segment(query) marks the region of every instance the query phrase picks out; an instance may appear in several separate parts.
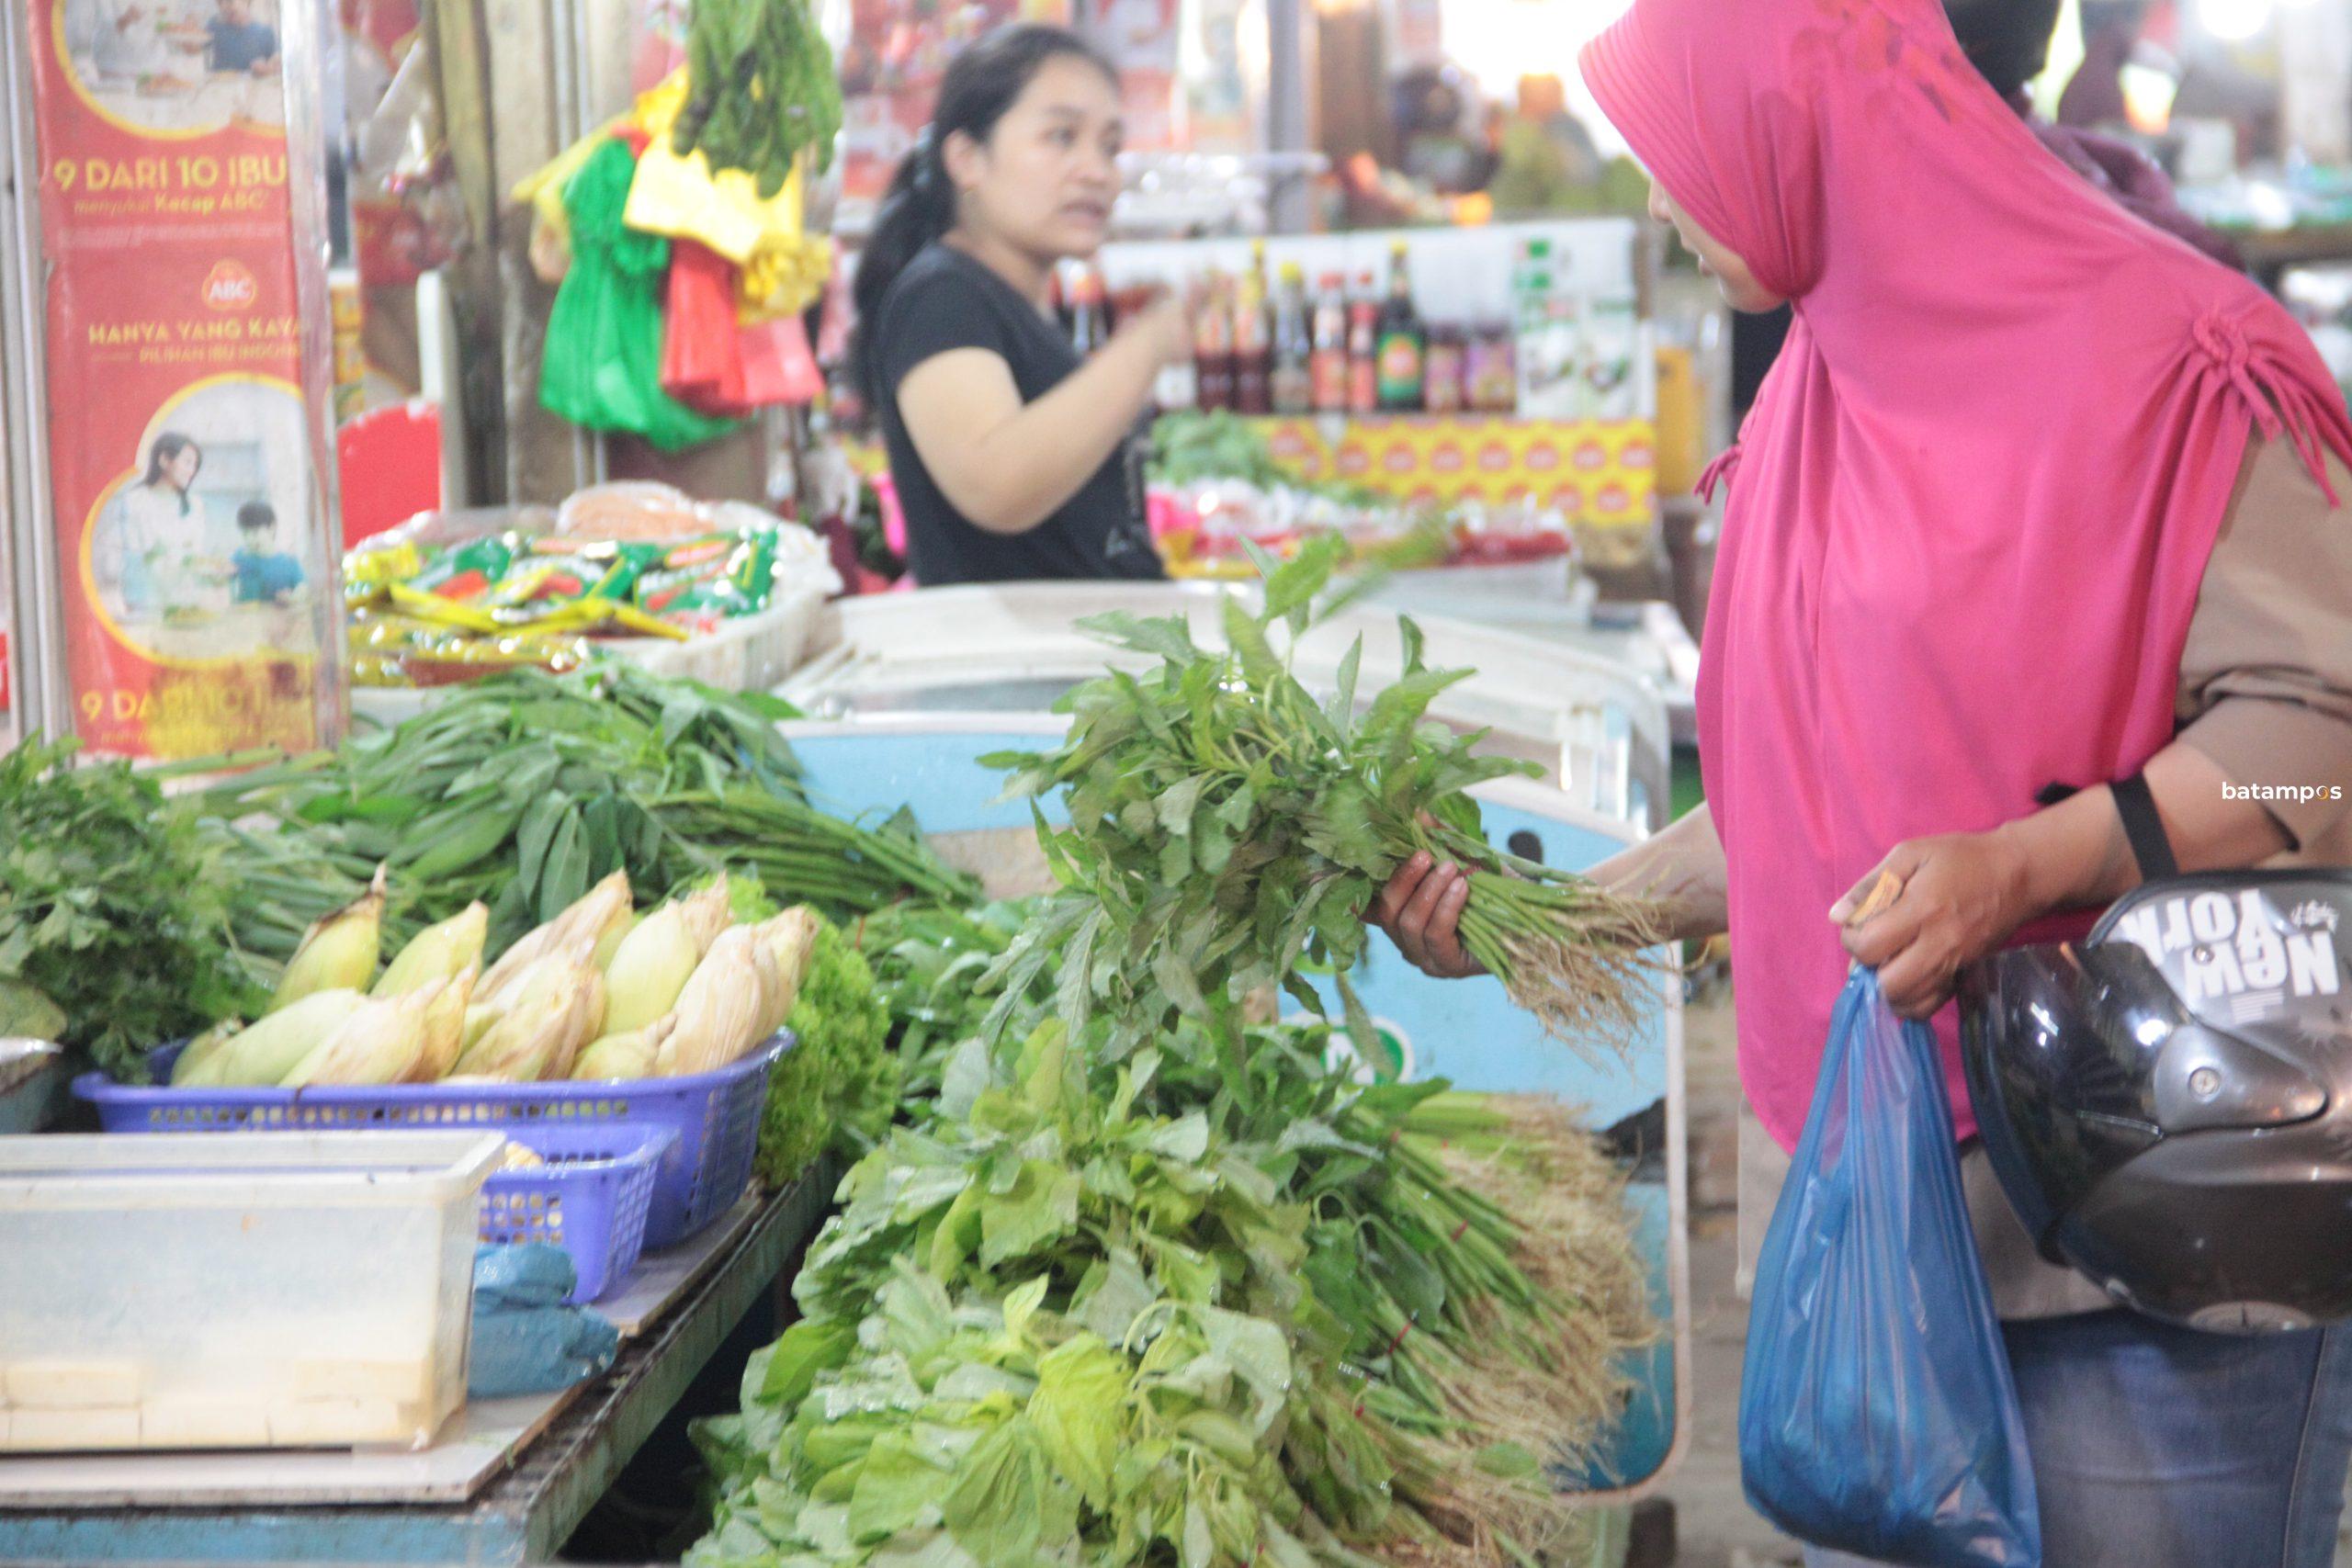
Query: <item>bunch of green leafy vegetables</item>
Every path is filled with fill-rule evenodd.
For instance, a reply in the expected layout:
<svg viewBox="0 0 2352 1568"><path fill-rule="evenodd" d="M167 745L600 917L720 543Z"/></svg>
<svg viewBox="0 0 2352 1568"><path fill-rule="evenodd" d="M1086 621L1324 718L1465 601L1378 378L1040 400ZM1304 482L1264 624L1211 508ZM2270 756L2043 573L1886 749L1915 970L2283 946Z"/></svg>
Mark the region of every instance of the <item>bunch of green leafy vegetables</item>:
<svg viewBox="0 0 2352 1568"><path fill-rule="evenodd" d="M1419 716L1450 678L1423 671L1410 628L1406 678L1355 716L1351 653L1331 707L1318 709L1270 648L1274 621L1298 634L1336 550L1270 572L1266 615L1227 614L1228 655L1203 653L1176 623L1116 622L1108 629L1165 657L1148 682L1117 675L1080 691L1069 744L1052 756L1012 758L1023 793L1072 785L1071 829L1038 829L1064 891L1021 907L888 909L855 929L898 1025L909 1078L937 1093L854 1168L794 1288L805 1318L746 1370L742 1412L698 1431L718 1483L712 1531L688 1556L696 1568L1014 1564L1401 1564L1478 1568L1529 1562L1574 1529L1544 1468L1611 1415L1623 1387L1613 1357L1652 1328L1613 1175L1564 1108L1455 1097L1440 1085L1359 1087L1336 1059L1329 1025L1249 1025L1242 999L1261 985L1302 983L1304 963L1350 964L1361 948L1360 907L1410 842L1497 868L1462 788L1506 771ZM1532 866L1485 914L1604 950L1603 975L1644 933L1634 912Z"/></svg>
<svg viewBox="0 0 2352 1568"><path fill-rule="evenodd" d="M687 1556L689 1563L922 1562L951 1564L1145 1562L1158 1547L1185 1562L1346 1561L1277 1462L1296 1382L1286 1278L1304 1256L1303 1213L1279 1211L1270 1182L1213 1144L1204 1120L1141 1117L1089 1095L1055 1025L1034 1035L1012 1082L952 1086L933 1130L902 1130L844 1182L845 1211L820 1236L795 1289L807 1316L747 1369L745 1415L704 1429L709 1458L729 1480L710 1537ZM1374 1460L1353 1491L1380 1513L1388 1471Z"/></svg>
<svg viewBox="0 0 2352 1568"><path fill-rule="evenodd" d="M1365 949L1364 911L1395 868L1419 850L1471 873L1460 929L1466 949L1558 1038L1619 1037L1634 1024L1655 924L1647 908L1576 876L1511 856L1486 841L1470 786L1537 769L1477 752L1479 737L1425 718L1431 702L1470 671L1428 669L1419 627L1403 620L1403 672L1357 712L1361 638L1342 659L1330 701L1318 704L1275 646L1279 636L1295 644L1315 620L1342 547L1326 539L1281 564L1257 553L1266 578L1261 612L1226 599L1223 649L1198 647L1183 617L1098 616L1083 625L1108 642L1162 660L1141 679L1119 670L1072 689L1057 706L1072 717L1064 742L1046 753L1004 752L982 760L1010 772L1009 796L1065 793L1069 823L1057 829L1038 812L1037 833L1061 888L993 968L1001 987L993 1026L1009 1023L1049 958L1059 964L1058 1011L1075 1034L1097 1015L1111 1021L1106 1047L1114 1056L1164 1034L1181 1017L1204 1021L1227 1044L1238 1040L1237 1009L1250 993L1280 986L1315 1012L1322 1010L1301 963L1330 967L1354 1036L1373 1033L1347 975ZM1324 601L1324 614L1350 596L1345 588Z"/></svg>
<svg viewBox="0 0 2352 1568"><path fill-rule="evenodd" d="M143 1049L193 1032L220 1015L253 1009L266 994L233 936L224 890L227 882L220 848L200 830L195 813L121 762L74 766L75 743L33 738L0 759L0 990L17 1021L0 1032L48 1024L65 1044L85 1051L100 1068L129 1081L144 1081Z"/></svg>
<svg viewBox="0 0 2352 1568"><path fill-rule="evenodd" d="M773 1189L797 1178L820 1154L830 1152L854 1161L876 1145L895 1116L900 1100L898 1058L888 1049L891 1018L865 959L829 920L820 925L806 976L786 1022L796 1042L772 1069L756 1158L757 1174Z"/></svg>
<svg viewBox="0 0 2352 1568"><path fill-rule="evenodd" d="M1544 1481L1544 1450L1604 1418L1544 1397L1549 1315L1572 1310L1519 1270L1529 1236L1422 1149L1417 1126L1496 1128L1492 1113L1438 1106L1439 1088L1359 1091L1322 1059L1329 1032L1267 1030L1254 1035L1250 1081L1224 1082L1196 1041L1108 1064L1047 1020L1023 1040L957 1046L932 1118L898 1130L843 1182L844 1207L813 1247L795 1289L805 1317L745 1371L742 1412L697 1433L720 1483L712 1532L686 1559L697 1568L887 1563L1501 1563L1574 1528ZM1496 1430L1487 1384L1516 1373L1533 1390L1510 1430Z"/></svg>
<svg viewBox="0 0 2352 1568"><path fill-rule="evenodd" d="M796 711L775 698L657 677L616 661L565 676L526 671L476 682L397 728L356 738L342 748L236 774L194 797L228 846L236 929L252 950L283 959L312 920L356 897L380 862L391 870L387 942L401 941L479 898L490 907L492 955L617 869L645 901L725 870L753 876L781 903L809 903L837 917L879 907L909 893L929 899L969 899L974 886L938 861L905 814L875 825L844 821L812 806L802 794L797 761L775 724Z"/></svg>
<svg viewBox="0 0 2352 1568"><path fill-rule="evenodd" d="M1445 1432L1470 1391L1460 1385L1476 1365L1478 1376L1543 1373L1556 1348L1555 1332L1574 1306L1549 1297L1525 1267L1530 1249L1552 1244L1531 1236L1521 1220L1447 1168L1439 1150L1487 1139L1490 1150L1511 1146L1505 1120L1488 1097L1458 1095L1442 1079L1365 1085L1340 1066L1331 1026L1317 1022L1250 1027L1238 1063L1206 1049L1165 1050L1137 1096L1139 1106L1174 1116L1194 1108L1313 1212L1304 1273L1316 1296L1351 1328L1347 1359L1394 1392L1383 1408L1398 1424L1430 1435ZM1555 1398L1544 1410L1544 1427L1555 1440L1600 1412L1566 1408ZM1634 1266L1629 1247L1585 1261L1622 1275ZM1570 1129L1564 1136L1589 1147L1589 1139Z"/></svg>
<svg viewBox="0 0 2352 1568"><path fill-rule="evenodd" d="M937 1095L944 1064L955 1046L983 1032L995 998L978 985L1035 913L1034 899L1014 899L968 908L906 901L879 909L856 920L848 930L870 966L877 991L889 1011L905 1099L925 1105ZM1053 974L1042 970L1032 980L1026 1006L1041 1010L1051 1006L1055 982Z"/></svg>

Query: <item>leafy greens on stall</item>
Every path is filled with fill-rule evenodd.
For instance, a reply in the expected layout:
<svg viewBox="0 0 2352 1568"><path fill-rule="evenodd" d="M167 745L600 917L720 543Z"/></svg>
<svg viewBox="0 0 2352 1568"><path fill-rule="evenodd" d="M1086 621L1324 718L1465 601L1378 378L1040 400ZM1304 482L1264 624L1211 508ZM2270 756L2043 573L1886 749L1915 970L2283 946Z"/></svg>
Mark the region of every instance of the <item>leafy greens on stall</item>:
<svg viewBox="0 0 2352 1568"><path fill-rule="evenodd" d="M201 829L195 814L121 761L74 766L75 743L32 739L0 759L0 1009L16 1020L0 1032L47 1025L111 1074L143 1076L141 1052L159 1041L185 1035L266 995L232 940L222 851Z"/></svg>
<svg viewBox="0 0 2352 1568"><path fill-rule="evenodd" d="M953 1055L933 1118L897 1131L842 1183L843 1210L814 1245L794 1290L805 1317L746 1369L742 1411L697 1433L721 1484L713 1530L686 1558L696 1568L753 1564L1500 1563L1562 1544L1577 1527L1544 1474L1615 1409L1623 1383L1611 1358L1649 1336L1639 1270L1621 1226L1608 1228L1618 1180L1564 1121L1550 1126L1426 1086L1358 1091L1322 1066L1322 1031L1264 1032L1250 1085L1220 1089L1179 1049L1145 1048L1115 1066L1091 1059L1050 1019L1017 1043L967 1042ZM1489 1142L1472 1176L1510 1193L1550 1190L1574 1224L1540 1235L1474 1191L1457 1141Z"/></svg>
<svg viewBox="0 0 2352 1568"><path fill-rule="evenodd" d="M386 926L400 941L479 899L490 906L490 955L618 869L642 896L657 897L726 871L756 879L780 904L808 903L833 916L854 915L909 895L954 902L972 897L972 884L940 863L906 814L874 825L843 821L807 801L799 786L797 763L775 723L796 713L778 699L650 676L617 661L566 676L526 671L482 679L399 727L229 779L194 799L222 824L242 870L233 891L238 934L255 951L282 959L313 919L357 897L379 863L389 863L397 897Z"/></svg>
<svg viewBox="0 0 2352 1568"><path fill-rule="evenodd" d="M1317 547L1270 574L1262 615L1227 606L1225 653L1196 647L1182 622L1106 617L1097 629L1162 661L1148 677L1114 673L1072 693L1070 735L1056 751L1002 757L1018 795L1068 789L1070 826L1037 828L1061 891L1018 906L882 911L857 931L902 1039L910 1119L854 1166L794 1287L804 1318L746 1370L741 1413L698 1430L718 1484L712 1531L687 1555L692 1568L942 1568L1418 1564L1495 1568L1559 1552L1577 1528L1551 1480L1621 1405L1623 1353L1655 1330L1614 1169L1555 1100L1356 1083L1329 1023L1251 1023L1264 993L1282 986L1319 1014L1306 965L1336 969L1355 1039L1369 1033L1344 972L1363 952L1362 908L1398 860L1425 846L1475 866L1473 947L1559 1032L1628 1022L1650 924L1643 908L1489 849L1464 789L1514 770L1422 716L1453 676L1427 671L1409 626L1404 676L1357 713L1353 651L1329 705L1316 704L1272 646L1306 629L1337 547Z"/></svg>

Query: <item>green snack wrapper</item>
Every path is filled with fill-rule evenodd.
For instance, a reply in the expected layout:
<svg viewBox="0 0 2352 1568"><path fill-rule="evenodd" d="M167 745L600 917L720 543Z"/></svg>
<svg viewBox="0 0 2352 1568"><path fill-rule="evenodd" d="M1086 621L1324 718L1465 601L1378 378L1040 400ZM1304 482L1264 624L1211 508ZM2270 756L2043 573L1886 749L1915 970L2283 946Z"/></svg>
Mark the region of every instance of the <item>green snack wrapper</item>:
<svg viewBox="0 0 2352 1568"><path fill-rule="evenodd" d="M420 592L452 600L472 601L485 594L504 577L514 561L518 542L514 536L502 535L480 539L451 547L428 559L405 586Z"/></svg>
<svg viewBox="0 0 2352 1568"><path fill-rule="evenodd" d="M772 594L776 542L774 529L746 529L737 534L707 536L678 544L665 555L662 568L645 573L638 581L635 604L672 624L707 632L724 620L751 615L768 606Z"/></svg>

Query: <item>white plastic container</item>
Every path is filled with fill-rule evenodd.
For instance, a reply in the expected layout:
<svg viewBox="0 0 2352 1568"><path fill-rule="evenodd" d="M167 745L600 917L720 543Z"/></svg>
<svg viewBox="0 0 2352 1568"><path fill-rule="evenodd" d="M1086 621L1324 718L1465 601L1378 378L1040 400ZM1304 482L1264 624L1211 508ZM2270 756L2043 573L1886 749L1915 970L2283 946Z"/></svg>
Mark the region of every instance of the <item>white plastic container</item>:
<svg viewBox="0 0 2352 1568"><path fill-rule="evenodd" d="M0 1137L0 1451L425 1445L463 1404L479 1192L504 1142L496 1133L370 1133Z"/></svg>
<svg viewBox="0 0 2352 1568"><path fill-rule="evenodd" d="M838 579L828 570L824 584L778 590L768 608L725 623L718 630L682 641L660 638L607 639L600 646L660 676L696 680L725 692L764 692L786 679L797 667L819 615L831 592L838 592Z"/></svg>
<svg viewBox="0 0 2352 1568"><path fill-rule="evenodd" d="M695 680L725 692L765 692L797 671L828 602L824 592L804 588L778 593L768 608L725 623L718 631L683 640L654 637L598 639L598 649L665 678ZM440 686L354 688L351 694L355 717L388 728L422 715L445 698L466 690L464 682Z"/></svg>

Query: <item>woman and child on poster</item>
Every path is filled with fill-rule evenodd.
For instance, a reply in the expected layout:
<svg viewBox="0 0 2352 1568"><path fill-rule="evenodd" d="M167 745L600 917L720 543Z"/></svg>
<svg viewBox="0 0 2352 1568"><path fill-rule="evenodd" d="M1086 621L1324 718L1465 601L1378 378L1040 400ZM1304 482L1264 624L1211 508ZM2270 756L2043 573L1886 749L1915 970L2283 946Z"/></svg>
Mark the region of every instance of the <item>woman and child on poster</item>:
<svg viewBox="0 0 2352 1568"><path fill-rule="evenodd" d="M185 433L166 429L152 440L142 475L102 511L91 553L101 601L125 637L151 645L168 640L182 653L230 653L253 644L268 630L240 611L283 609L296 604L308 579L299 557L280 547L278 512L269 500L227 485L209 491L199 483L206 457L201 444ZM233 518L233 541L216 515Z"/></svg>

